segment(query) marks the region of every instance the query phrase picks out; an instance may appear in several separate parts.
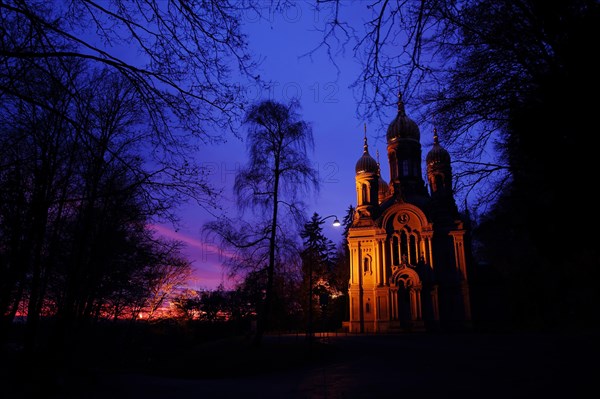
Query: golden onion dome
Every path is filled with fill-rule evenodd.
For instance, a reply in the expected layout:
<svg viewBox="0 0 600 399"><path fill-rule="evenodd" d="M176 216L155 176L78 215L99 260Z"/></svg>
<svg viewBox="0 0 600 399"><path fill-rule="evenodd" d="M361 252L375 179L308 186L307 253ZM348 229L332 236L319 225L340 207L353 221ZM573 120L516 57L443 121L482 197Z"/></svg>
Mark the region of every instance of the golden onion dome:
<svg viewBox="0 0 600 399"><path fill-rule="evenodd" d="M356 174L369 173L378 173L378 165L375 159L369 154L368 149L367 140L365 136L364 143L364 150L362 156L358 160L355 168Z"/></svg>
<svg viewBox="0 0 600 399"><path fill-rule="evenodd" d="M426 165L439 164L450 164L451 158L449 152L442 147L439 143L439 137L438 139L437 129L434 128L434 141L432 149L428 153L426 157Z"/></svg>
<svg viewBox="0 0 600 399"><path fill-rule="evenodd" d="M399 95L398 108L398 112L396 118L392 121L388 127L386 136L388 144L399 139L410 139L420 141L420 131L416 123L406 115L404 104L400 96Z"/></svg>

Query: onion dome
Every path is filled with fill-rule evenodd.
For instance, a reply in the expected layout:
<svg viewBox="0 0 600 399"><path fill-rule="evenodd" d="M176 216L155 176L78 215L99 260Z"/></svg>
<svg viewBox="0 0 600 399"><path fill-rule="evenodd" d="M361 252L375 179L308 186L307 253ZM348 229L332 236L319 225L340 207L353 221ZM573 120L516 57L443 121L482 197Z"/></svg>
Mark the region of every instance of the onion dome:
<svg viewBox="0 0 600 399"><path fill-rule="evenodd" d="M432 149L429 152L426 157L426 164L429 165L444 163L449 165L451 161L450 155L447 150L446 150L439 144L439 140L436 127L434 129L434 141Z"/></svg>
<svg viewBox="0 0 600 399"><path fill-rule="evenodd" d="M369 154L366 133L366 128L365 126L364 147L363 145L364 150L362 155L357 162L355 168L356 174L367 173L374 173L374 174L378 173L378 169L379 169L377 161Z"/></svg>
<svg viewBox="0 0 600 399"><path fill-rule="evenodd" d="M406 115L405 109L401 94L399 94L398 111L396 118L392 121L388 127L386 136L388 143L392 142L398 139L412 139L420 142L420 131L416 123Z"/></svg>

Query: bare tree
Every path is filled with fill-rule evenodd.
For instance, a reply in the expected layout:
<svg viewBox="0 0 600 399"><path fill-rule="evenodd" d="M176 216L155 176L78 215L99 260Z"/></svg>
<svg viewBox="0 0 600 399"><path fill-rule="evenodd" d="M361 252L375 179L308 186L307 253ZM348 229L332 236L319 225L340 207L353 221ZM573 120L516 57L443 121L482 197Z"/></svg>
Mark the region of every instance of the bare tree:
<svg viewBox="0 0 600 399"><path fill-rule="evenodd" d="M349 3L337 0L318 0L315 5L326 18L322 19L323 40L310 54L323 50L332 55L348 46L363 66L353 85L357 99L357 113L361 118L378 120L383 134L391 119L397 92L401 93L406 104L419 123L430 131L437 127L444 144L452 153L459 197L477 200L476 205L488 205L494 201L510 181L510 162L498 152L508 141L508 126L515 110L534 93L550 72L572 67L573 55L593 44L597 34L591 31L581 35L575 32L577 26L588 26L583 20L586 16L593 17L597 12L597 1L576 0L555 4L526 0L512 1L495 1L481 0L461 2L438 0L379 0ZM577 91L594 93L592 88L579 85ZM365 22L356 22L352 15L364 15ZM575 74L591 73L577 67ZM524 136L528 132L515 133Z"/></svg>
<svg viewBox="0 0 600 399"><path fill-rule="evenodd" d="M269 319L272 304L275 269L281 263L285 256L297 256L297 249L285 245L295 240L281 240L287 235L282 232L291 231L289 226L284 227L280 225L281 205L290 217L286 221L300 221L304 219L303 205L300 196L313 189L318 189L317 174L310 163L307 152L312 145L312 131L309 124L299 118L297 102L283 104L268 100L252 106L247 113L245 121L248 126L247 145L250 158L247 165L241 169L236 177L234 188L238 206L242 210L252 210L257 221L248 224L249 228L236 229L230 222L214 222L207 225L208 229L218 234L224 242L236 248L247 249L243 258L245 265L258 266L266 272L266 281L264 303L259 314L255 343L260 344Z"/></svg>
<svg viewBox="0 0 600 399"><path fill-rule="evenodd" d="M72 140L73 128L55 113L47 112L48 108L60 109L64 113L70 112L73 99L60 83L82 73L82 64L77 62L68 62L69 71L55 63L48 63L53 79L35 69L21 71L27 84L22 86L37 103L47 106L36 106L29 102L5 97L0 108L0 140L2 147L0 154L0 176L3 207L0 215L3 259L0 274L3 283L0 304L3 321L12 322L17 307L23 298L27 297L30 330L35 330L35 325L44 303L46 286L52 263L46 257L61 239L62 232L61 227L66 211L64 199L75 187L72 179L75 160L79 151Z"/></svg>
<svg viewBox="0 0 600 399"><path fill-rule="evenodd" d="M25 65L28 61L76 59L85 60L99 67L108 67L128 80L147 109L153 131L165 139L177 127L208 141L213 135L210 125L226 126L234 120L242 103L242 92L231 79L234 74L250 75L253 65L246 47L246 38L240 30L243 12L255 8L252 2L209 1L182 1L166 2L151 0L98 2L89 0L63 1L39 1L11 0L0 3L0 19L4 33L0 48L0 60L6 67L0 81L0 91L29 100L29 96L20 89L20 65Z"/></svg>
<svg viewBox="0 0 600 399"><path fill-rule="evenodd" d="M21 303L27 303L28 347L32 345L38 330L37 325L42 315L59 316L65 327L74 321L91 320L111 301L117 310L131 305L132 301L145 304L156 282L162 280L167 267L176 263L165 264L165 250L153 240L146 227L151 218L169 214L183 193L201 194L205 183L196 177L194 167L173 163L158 164L146 154L149 134L143 122L145 114L129 81L108 71L88 71L85 63L53 60L44 64L53 69L50 75L37 68L26 71L30 79L26 88L37 104L13 97L2 103L0 117L0 166L0 196L2 203L0 210L0 278L2 285L0 304L3 325L11 324ZM144 291L127 283L140 270L147 271L137 279ZM64 81L79 89L74 96L65 88ZM170 259L177 259L178 248L172 245ZM183 271L185 265L177 260L178 270ZM205 200L215 193L206 192ZM51 111L61 108L61 114ZM129 303L114 298L126 298Z"/></svg>
<svg viewBox="0 0 600 399"><path fill-rule="evenodd" d="M508 165L494 156L494 142L499 138L502 126L498 124L501 109L484 112L474 112L488 105L469 95L448 97L438 93L446 87L460 88L464 86L462 82L450 81L461 59L456 56L456 48L466 49L461 40L460 29L479 29L477 22L468 20L465 14L473 2L458 3L449 1L427 0L378 0L349 4L335 0L318 1L316 7L330 16L321 27L323 31L323 40L312 53L325 49L332 55L335 49L350 47L356 59L361 62L362 68L352 85L357 101L357 114L364 119L376 119L383 136L396 108L397 94L401 95L407 107L420 125L431 132L435 126L444 139L444 144L452 153L457 184L455 188L458 194L466 198L472 190L481 204L488 203L496 198L499 188L506 182ZM365 21L361 24L351 20L350 16L359 6L364 9ZM446 100L445 105L453 101L453 107L442 106L442 99ZM479 101L478 107L474 109L471 105ZM465 106L467 99L472 100L472 104ZM500 184L490 186L492 180Z"/></svg>
<svg viewBox="0 0 600 399"><path fill-rule="evenodd" d="M334 266L337 260L336 257L335 244L323 234L323 230L322 226L325 221L319 214L315 212L309 221L305 223L300 234L303 240L303 248L301 254L305 293L305 298L309 298L305 306L307 325L307 338L312 341L314 331L313 324L315 320L320 321L324 320L323 315L327 313L327 307L330 298L338 294L334 282ZM315 323L318 325L323 323Z"/></svg>
<svg viewBox="0 0 600 399"><path fill-rule="evenodd" d="M156 318L157 311L163 306L166 301L172 298L176 293L177 289L182 287L186 283L192 272L191 263L178 255L180 249L178 243L174 243L167 246L168 251L158 258L158 262L148 265L144 273L144 281L146 282L150 295L145 297L146 302L143 308L148 314L148 319ZM159 313L158 317L164 317L165 315Z"/></svg>
<svg viewBox="0 0 600 399"><path fill-rule="evenodd" d="M201 144L222 141L228 128L235 133L244 113L245 102L243 82L258 82L252 74L254 63L247 51L247 40L241 29L244 13L253 10L259 14L264 11L253 2L205 1L165 2L152 0L99 2L87 0L61 1L38 1L13 0L0 3L0 25L3 33L0 43L0 95L4 101L20 101L46 110L72 125L79 140L100 149L102 145L94 135L89 135L89 118L79 118L64 107L40 99L32 87L32 75L42 76L47 86L64 91L84 109L88 90L77 76L79 69L96 70L115 77L127 87L125 94L143 114L144 138L142 145L151 159L146 160L145 165L155 167L144 176L167 191L171 200L184 201L193 200L211 212L217 204L214 200L219 191L207 183L207 172L197 158ZM176 217L165 202L161 216L175 223ZM118 157L113 147L107 147L107 156Z"/></svg>
<svg viewBox="0 0 600 399"><path fill-rule="evenodd" d="M568 202L574 201L586 216L572 218L567 226L570 231L582 231L597 219L590 210L595 208L595 199L588 191L596 166L595 146L586 145L581 133L595 125L595 104L589 101L600 91L600 79L588 52L600 39L600 4L595 0L571 0L559 2L528 0L473 0L457 2L441 0L374 0L369 2L351 3L350 7L365 7L368 17L364 26L351 26L344 17L346 3L338 0L317 1L317 7L328 7L332 17L325 23L322 47L329 50L335 46L353 46L354 53L364 64L355 82L359 102L358 114L379 119L383 128L389 122L384 112L395 99L393 93L400 92L411 111L426 126L436 126L446 147L452 152L454 174L458 179L457 194L474 202L484 216L475 232L484 244L477 251L489 264L501 271L507 282L504 288L515 301L513 311L520 323L557 326L565 321L597 325L594 309L600 300L589 281L597 281L597 246L590 237L566 234L566 227L552 216Z"/></svg>

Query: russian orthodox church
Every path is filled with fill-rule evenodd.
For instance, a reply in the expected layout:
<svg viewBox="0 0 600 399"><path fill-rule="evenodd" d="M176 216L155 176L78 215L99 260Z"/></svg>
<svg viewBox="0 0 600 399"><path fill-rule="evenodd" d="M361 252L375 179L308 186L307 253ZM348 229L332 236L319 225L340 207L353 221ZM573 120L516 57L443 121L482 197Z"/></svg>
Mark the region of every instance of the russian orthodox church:
<svg viewBox="0 0 600 399"><path fill-rule="evenodd" d="M370 156L365 126L363 153L356 163L355 174L357 201L352 223L349 228L348 243L350 255L349 304L349 321L344 324L349 332L384 332L430 330L439 328L468 326L471 318L467 269L469 247L466 221L461 218L453 196L451 160L449 153L440 145L437 132L434 128L433 145L425 157L427 186L422 177L422 152L419 126L406 115L404 104L400 97L398 104L398 113L387 129L387 152L389 163L390 180L389 184L382 178L379 161Z"/></svg>

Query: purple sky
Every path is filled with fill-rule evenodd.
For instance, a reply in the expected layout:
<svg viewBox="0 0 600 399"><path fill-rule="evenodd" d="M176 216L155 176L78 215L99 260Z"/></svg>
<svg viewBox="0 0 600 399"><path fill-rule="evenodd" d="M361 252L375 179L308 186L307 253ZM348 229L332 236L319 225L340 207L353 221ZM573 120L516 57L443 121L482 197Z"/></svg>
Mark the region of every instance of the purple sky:
<svg viewBox="0 0 600 399"><path fill-rule="evenodd" d="M265 58L259 71L262 78L273 83L271 90L260 91L257 86L247 86L247 92L251 100L271 99L286 102L295 97L301 101L301 118L312 124L315 143L314 152L309 155L319 173L322 182L318 196L306 199L308 216L317 211L322 216L336 214L341 220L349 205L356 203L354 184L354 165L362 154L364 122L356 117L356 103L349 87L358 74L359 66L352 56L351 48L336 57L341 73L330 63L324 51L320 51L311 58L301 56L317 46L322 38L322 33L315 30L314 25L322 21L323 17L298 2L298 6L285 12L272 15L269 21L258 21L255 14L249 13L244 20L252 52ZM193 263L196 276L190 288L203 289L213 289L222 282L228 288L232 284L224 275L221 266L222 256L214 245L202 241L201 227L213 217L195 205L181 208L183 224L177 231L166 225L157 226L159 233L167 237L183 241L186 245L184 253ZM213 181L216 186L224 188L223 206L235 211L231 190L237 169L246 163L246 149L244 143L234 137L229 137L227 143L205 148L199 155L201 161L213 171ZM375 157L376 149L381 153L382 174L385 180L389 180L385 144L381 139L375 139L382 134L376 128L367 126L371 155ZM330 226L330 218L324 231L337 245L341 239L341 230ZM361 2L354 2L350 8L359 22L362 15L368 16L368 12ZM390 122L395 110L390 109Z"/></svg>

